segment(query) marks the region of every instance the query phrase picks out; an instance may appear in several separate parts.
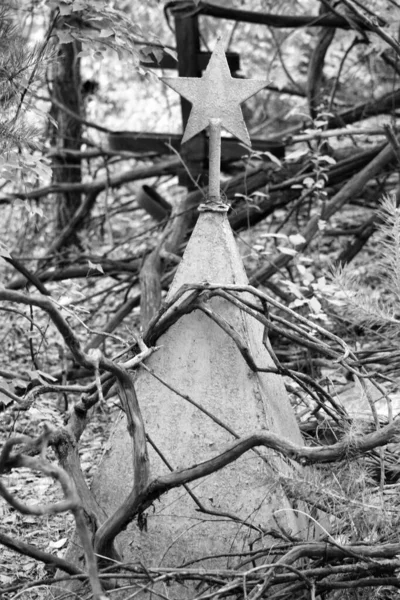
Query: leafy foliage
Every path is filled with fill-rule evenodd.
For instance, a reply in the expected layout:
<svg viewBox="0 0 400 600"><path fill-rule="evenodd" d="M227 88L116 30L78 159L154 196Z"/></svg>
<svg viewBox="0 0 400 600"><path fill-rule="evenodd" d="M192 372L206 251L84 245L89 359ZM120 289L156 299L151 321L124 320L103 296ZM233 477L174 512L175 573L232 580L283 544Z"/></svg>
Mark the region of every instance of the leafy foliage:
<svg viewBox="0 0 400 600"><path fill-rule="evenodd" d="M39 113L32 105L32 95L43 74L48 56L44 45L27 45L21 31L12 22L12 11L3 7L0 12L0 104L2 108L2 116L0 120L0 174L3 178L18 181L26 181L30 178L18 176L24 171L28 175L40 176L42 168L46 168L42 157L32 155L32 151L40 147L38 140L39 129L29 121L29 115L33 112Z"/></svg>
<svg viewBox="0 0 400 600"><path fill-rule="evenodd" d="M370 279L374 279L374 286L365 285L362 278L356 273L351 265L337 270L334 277L334 281L340 292L339 300L336 296L335 302L342 305L350 319L356 324L370 328L377 327L389 337L398 337L400 322L398 317L399 311L400 285L400 211L394 195L384 198L377 213L379 220L377 240L376 261L375 265L371 267L368 275Z"/></svg>
<svg viewBox="0 0 400 600"><path fill-rule="evenodd" d="M106 2L93 2L89 0L74 0L70 2L63 0L47 0L47 5L63 19L64 27L56 32L60 43L64 44L76 40L85 45L85 51L98 60L102 58L104 52L108 49L114 50L120 58L127 54L133 62L132 66L138 68L140 62L150 52L159 58L162 51L162 46L157 38L148 31L144 32L137 20L133 20L126 15L124 11L115 9Z"/></svg>

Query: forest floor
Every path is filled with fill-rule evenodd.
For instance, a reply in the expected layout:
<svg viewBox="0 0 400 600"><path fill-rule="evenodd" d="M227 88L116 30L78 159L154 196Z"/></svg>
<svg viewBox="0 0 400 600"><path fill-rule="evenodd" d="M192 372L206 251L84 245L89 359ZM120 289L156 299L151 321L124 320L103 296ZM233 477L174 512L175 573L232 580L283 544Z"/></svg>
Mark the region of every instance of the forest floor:
<svg viewBox="0 0 400 600"><path fill-rule="evenodd" d="M1 531L9 536L26 541L45 551L64 556L73 524L72 517L66 514L39 517L22 515L1 500L0 505ZM7 397L0 394L0 437L2 443L17 433L37 436L44 421L56 426L63 424L66 415L63 398L51 393L38 397L28 410L21 410L14 404L8 405ZM0 322L2 357L2 370L14 373L16 378L29 379L33 370L29 348L29 340L39 343L24 320L7 312L0 312ZM89 483L108 447L108 439L119 410L116 397L97 407L81 440L80 455L83 471ZM27 469L17 469L3 478L7 488L25 502L51 503L61 498L59 486L50 478L42 476ZM16 554L7 548L0 546L0 588L23 584L51 576L55 571L26 556ZM356 382L346 377L337 365L330 365L313 374L328 388L334 386L336 397L355 415L372 420L370 408ZM341 245L339 237L327 237L324 242L314 246L303 264L292 279L292 287L308 287L328 276L333 259ZM275 225L273 219L247 232L243 232L237 239L247 268L252 269L262 258L260 251ZM326 319L321 323L345 339L356 350L379 348L375 338L372 342L364 332L360 335L356 328L335 317L320 294ZM140 244L151 244L151 234L140 237L140 232L147 228L150 232L154 225L150 218L135 210L135 217L128 226L126 213L114 225L113 243L126 237L128 229L130 237L138 236L138 240L129 246L136 251ZM121 301L121 297L113 299L111 294L102 297L104 311L96 300L86 301L80 316L95 330L102 329L107 316L111 315ZM62 358L57 337L50 335L40 354L44 371L49 374L59 369ZM388 379L385 385L390 395L394 415L400 412L400 395L396 389L400 380L391 365L376 365L387 373ZM92 295L110 285L110 279L100 274L97 278L88 278L71 286L79 294ZM293 384L288 381L288 387L300 420L303 426L312 420L313 405L306 412L298 399ZM358 220L358 209L351 208L338 217L332 227L349 227ZM357 272L365 274L369 261L374 261L374 241L364 249L362 258L356 261ZM128 340L129 332L137 330L138 312L136 308L128 326L122 325L116 333ZM275 352L289 361L292 350L290 344L278 340L273 343ZM106 250L100 237L91 239L90 254L100 255ZM69 286L68 281L61 284L50 284L51 289L61 296ZM113 339L108 345L108 355L116 354L122 347ZM380 399L379 411L384 419L388 416L387 399ZM37 252L37 242L32 235L30 248L25 242L24 253ZM41 328L46 329L50 324L36 311L35 319ZM310 304L297 302L297 310L311 311ZM89 332L76 324L84 342L89 338ZM39 590L30 592L29 598L41 597ZM5 278L11 279L14 273L7 267ZM291 282L288 276L285 286L290 287ZM399 484L393 480L391 489ZM279 214L274 214L274 220L279 219ZM397 445L391 449L397 454ZM376 480L371 489L378 486ZM0 378L2 385L7 382ZM126 251L122 248L120 256Z"/></svg>

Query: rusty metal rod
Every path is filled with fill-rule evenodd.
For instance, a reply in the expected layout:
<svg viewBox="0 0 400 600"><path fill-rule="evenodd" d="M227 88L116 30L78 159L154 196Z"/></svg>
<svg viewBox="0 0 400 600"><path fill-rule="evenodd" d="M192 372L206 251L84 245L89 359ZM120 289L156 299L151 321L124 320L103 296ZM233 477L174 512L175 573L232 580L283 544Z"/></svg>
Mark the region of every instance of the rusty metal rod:
<svg viewBox="0 0 400 600"><path fill-rule="evenodd" d="M215 202L221 202L220 193L220 176L221 154L221 118L211 118L209 122L209 177L208 200Z"/></svg>

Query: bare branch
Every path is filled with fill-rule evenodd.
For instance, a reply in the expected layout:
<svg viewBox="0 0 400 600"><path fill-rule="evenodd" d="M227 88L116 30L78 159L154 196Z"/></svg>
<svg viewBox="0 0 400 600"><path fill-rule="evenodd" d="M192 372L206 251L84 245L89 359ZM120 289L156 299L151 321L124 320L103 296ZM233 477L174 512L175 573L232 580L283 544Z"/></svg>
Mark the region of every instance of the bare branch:
<svg viewBox="0 0 400 600"><path fill-rule="evenodd" d="M17 198L22 199L36 199L51 194L70 192L80 192L88 194L90 193L96 195L102 191L109 188L118 187L128 182L169 174L174 174L179 164L179 159L172 158L148 167L144 167L130 170L118 175L103 179L96 180L90 183L61 184L51 185L24 193L15 193L0 197L0 204L8 204L13 200Z"/></svg>
<svg viewBox="0 0 400 600"><path fill-rule="evenodd" d="M40 472L51 477L59 482L64 494L64 499L51 505L27 505L23 503L7 490L4 484L0 480L0 493L10 505L23 514L40 515L71 511L74 517L78 533L84 550L94 600L105 600L98 574L96 558L94 554L88 529L84 518L82 506L73 481L64 469L46 460L45 455L51 432L47 426L37 440L22 436L8 440L3 447L0 456L0 475L6 470L22 467L26 467ZM21 444L27 448L35 444L41 446L41 457L32 457L20 452L11 455L12 448Z"/></svg>
<svg viewBox="0 0 400 600"><path fill-rule="evenodd" d="M400 55L400 46L398 42L390 35L385 31L382 25L388 25L385 22L375 16L372 18L368 17L366 14L359 10L355 3L350 0L340 0L357 18L358 23L362 23L362 25L377 34L381 38L395 51L397 55Z"/></svg>
<svg viewBox="0 0 400 600"><path fill-rule="evenodd" d="M321 220L327 221L351 199L362 190L368 181L379 173L394 157L393 147L388 143L375 158L365 167L359 172L354 175L326 204L321 213L313 216L301 234L305 241L296 246L296 250L300 252L304 250L319 231L318 225ZM280 255L273 263L260 268L252 277L251 281L260 283L273 275L278 270L289 264L293 257L289 255Z"/></svg>
<svg viewBox="0 0 400 600"><path fill-rule="evenodd" d="M308 16L302 15L288 15L265 13L255 12L233 8L212 4L201 0L198 4L198 12L205 15L210 15L219 18L251 23L262 24L277 28L287 28L312 27L319 26L348 29L350 26L348 21L340 15L312 15ZM362 21L362 27L369 28L368 24ZM190 1L190 6L193 11L193 5Z"/></svg>
<svg viewBox="0 0 400 600"><path fill-rule="evenodd" d="M101 526L96 535L95 548L98 553L105 554L110 543L119 532L139 513L147 508L162 495L172 489L204 477L216 472L235 461L247 451L258 446L262 446L277 451L287 458L297 461L301 464L324 463L334 462L345 459L354 459L360 455L375 448L386 445L398 437L400 430L400 419L396 419L388 425L377 431L360 437L350 442L345 438L337 443L329 446L312 447L300 446L269 431L256 432L250 435L243 437L229 445L226 450L213 458L188 468L177 470L165 475L154 478L141 492L132 491L120 508Z"/></svg>
<svg viewBox="0 0 400 600"><path fill-rule="evenodd" d="M12 538L0 532L0 544L1 544L18 553L35 559L49 565L54 565L59 569L71 575L78 574L83 574L83 571L78 567L64 559L41 550L32 545L15 538Z"/></svg>

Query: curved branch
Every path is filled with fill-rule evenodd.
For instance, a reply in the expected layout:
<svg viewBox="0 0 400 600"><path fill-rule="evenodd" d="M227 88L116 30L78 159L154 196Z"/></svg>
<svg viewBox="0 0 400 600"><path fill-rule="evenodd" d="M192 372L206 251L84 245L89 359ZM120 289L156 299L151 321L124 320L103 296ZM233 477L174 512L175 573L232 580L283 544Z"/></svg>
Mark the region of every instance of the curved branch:
<svg viewBox="0 0 400 600"><path fill-rule="evenodd" d="M59 309L51 298L47 296L42 296L26 295L20 292L0 288L0 300L19 303L29 306L35 306L42 309L47 313L62 336L72 355L78 364L93 371L100 367L118 376L120 369L113 361L106 358L101 355L97 357L88 354L84 352L79 339L72 328L64 317Z"/></svg>
<svg viewBox="0 0 400 600"><path fill-rule="evenodd" d="M59 569L71 575L81 574L85 573L80 568L64 559L41 550L32 545L17 539L8 536L0 532L0 544L1 544L18 553L42 562L49 565L54 565Z"/></svg>
<svg viewBox="0 0 400 600"><path fill-rule="evenodd" d="M140 408L132 380L128 372L119 367L115 372L117 379L120 397L128 422L128 431L132 439L133 448L132 452L133 460L133 486L128 498L138 498L145 494L148 487L148 483L150 470L150 464L148 455L145 428ZM95 551L103 556L110 556L113 549L113 541L119 530L113 535L103 537L100 533L101 544L95 546ZM99 529L96 535L95 540L99 531L103 531L104 527L110 520L109 518Z"/></svg>
<svg viewBox="0 0 400 600"><path fill-rule="evenodd" d="M64 494L64 499L49 505L26 505L16 498L7 489L0 480L0 493L11 506L23 514L31 514L35 515L52 514L71 510L72 512L80 506L80 501L73 482L69 477L65 470L60 467L45 460L43 455L48 443L50 435L50 430L46 428L44 433L34 442L41 447L41 454L40 458L28 456L20 452L13 455L11 453L14 446L22 444L27 446L31 446L33 442L28 436L21 436L7 440L2 449L0 456L0 475L6 470L15 468L26 467L40 472L51 477L59 482Z"/></svg>
<svg viewBox="0 0 400 600"><path fill-rule="evenodd" d="M149 476L149 459L147 451L147 446L145 428L139 404L137 398L133 382L128 372L125 369L119 368L116 374L121 402L127 418L128 424L128 430L133 442L133 471L134 491L138 494L147 487Z"/></svg>
<svg viewBox="0 0 400 600"><path fill-rule="evenodd" d="M98 574L96 557L93 550L80 499L73 481L64 469L46 460L45 454L51 433L50 429L46 427L43 434L34 440L26 436L17 437L9 440L4 444L0 456L0 474L9 469L26 467L49 476L58 481L64 494L64 499L51 505L26 505L13 496L0 480L0 493L10 505L23 514L43 515L69 511L73 514L81 543L84 551L88 572L93 594L94 600L105 600ZM21 444L28 448L33 445L39 445L41 453L39 458L29 456L20 452L11 455L13 447Z"/></svg>
<svg viewBox="0 0 400 600"><path fill-rule="evenodd" d="M227 447L225 451L213 458L193 466L174 471L165 475L154 478L145 489L138 493L133 489L125 501L109 519L101 526L96 535L95 542L96 553L107 555L108 548L118 533L129 524L138 513L143 511L164 494L172 489L212 474L218 471L235 461L246 452L258 446L262 446L277 451L287 458L292 459L302 464L325 463L346 459L353 459L361 454L380 446L386 445L400 433L400 418L378 431L360 437L350 444L348 440L344 439L337 443L329 446L313 447L300 446L269 431L262 431L254 433L235 441Z"/></svg>
<svg viewBox="0 0 400 600"><path fill-rule="evenodd" d="M83 352L80 342L76 335L51 298L47 296L42 296L26 295L22 293L2 288L0 288L0 300L19 303L29 306L35 306L45 311L50 317L66 343L74 358L80 365L93 370L93 360L89 359L87 355Z"/></svg>
<svg viewBox="0 0 400 600"><path fill-rule="evenodd" d="M345 29L350 29L349 23L343 16L330 14L321 16L307 15L282 15L276 14L255 12L211 4L201 0L198 4L198 11L200 14L212 16L219 18L237 21L267 25L277 28L294 28L320 26L329 27L337 27ZM359 26L368 29L372 28L369 23L362 21ZM193 10L193 6L190 2L191 9Z"/></svg>

